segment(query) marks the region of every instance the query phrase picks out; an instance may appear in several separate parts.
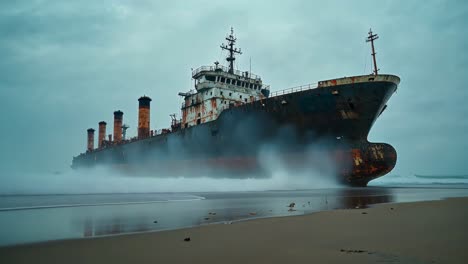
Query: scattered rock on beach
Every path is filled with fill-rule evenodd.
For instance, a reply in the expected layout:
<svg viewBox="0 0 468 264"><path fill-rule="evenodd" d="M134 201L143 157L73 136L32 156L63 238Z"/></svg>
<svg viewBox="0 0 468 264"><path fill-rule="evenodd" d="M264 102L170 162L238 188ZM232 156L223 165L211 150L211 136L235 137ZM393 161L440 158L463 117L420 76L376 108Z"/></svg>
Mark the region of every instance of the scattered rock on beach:
<svg viewBox="0 0 468 264"><path fill-rule="evenodd" d="M340 252L351 253L364 253L368 251L365 250L360 250L344 249L340 249Z"/></svg>
<svg viewBox="0 0 468 264"><path fill-rule="evenodd" d="M186 237L185 239L184 237L184 241L189 242L187 241L191 241L191 238L190 237Z"/></svg>
<svg viewBox="0 0 468 264"><path fill-rule="evenodd" d="M367 214L367 212L363 212L360 214Z"/></svg>
<svg viewBox="0 0 468 264"><path fill-rule="evenodd" d="M216 213L214 212L209 212L209 215L216 215Z"/></svg>
<svg viewBox="0 0 468 264"><path fill-rule="evenodd" d="M209 217L205 217L204 220L210 220L210 218Z"/></svg>
<svg viewBox="0 0 468 264"><path fill-rule="evenodd" d="M250 212L249 215L256 215L258 213L254 212Z"/></svg>
<svg viewBox="0 0 468 264"><path fill-rule="evenodd" d="M152 223L158 223L158 221L156 220Z"/></svg>

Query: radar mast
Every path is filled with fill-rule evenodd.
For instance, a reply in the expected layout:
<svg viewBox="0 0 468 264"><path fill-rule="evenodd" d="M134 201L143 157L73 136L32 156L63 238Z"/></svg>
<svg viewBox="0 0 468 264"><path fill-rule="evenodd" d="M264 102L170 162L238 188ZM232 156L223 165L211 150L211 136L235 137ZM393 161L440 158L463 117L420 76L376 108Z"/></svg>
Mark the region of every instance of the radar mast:
<svg viewBox="0 0 468 264"><path fill-rule="evenodd" d="M233 29L231 26L231 31L230 35L226 37L227 43L227 44L222 43L220 47L224 50L230 51L229 52L229 56L225 59L227 60L229 64L229 68L228 72L230 73L234 73L234 68L235 54L242 54L241 49L234 48L235 43L237 39L234 36Z"/></svg>

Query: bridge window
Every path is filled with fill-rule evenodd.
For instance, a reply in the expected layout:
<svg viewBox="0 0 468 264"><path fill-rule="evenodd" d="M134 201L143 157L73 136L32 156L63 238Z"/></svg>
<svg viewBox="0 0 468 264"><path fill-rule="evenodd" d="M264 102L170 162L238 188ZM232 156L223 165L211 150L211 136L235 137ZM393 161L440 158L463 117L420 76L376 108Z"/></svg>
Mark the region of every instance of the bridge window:
<svg viewBox="0 0 468 264"><path fill-rule="evenodd" d="M240 95L240 99L242 99L242 95Z"/></svg>
<svg viewBox="0 0 468 264"><path fill-rule="evenodd" d="M216 78L215 76L205 76L206 80L210 81L214 81L213 82L217 79Z"/></svg>
<svg viewBox="0 0 468 264"><path fill-rule="evenodd" d="M225 82L225 78L223 77L221 77L221 81L220 82L224 83Z"/></svg>
<svg viewBox="0 0 468 264"><path fill-rule="evenodd" d="M229 96L232 96L232 93L229 93Z"/></svg>
<svg viewBox="0 0 468 264"><path fill-rule="evenodd" d="M220 95L223 95L223 92L221 90Z"/></svg>

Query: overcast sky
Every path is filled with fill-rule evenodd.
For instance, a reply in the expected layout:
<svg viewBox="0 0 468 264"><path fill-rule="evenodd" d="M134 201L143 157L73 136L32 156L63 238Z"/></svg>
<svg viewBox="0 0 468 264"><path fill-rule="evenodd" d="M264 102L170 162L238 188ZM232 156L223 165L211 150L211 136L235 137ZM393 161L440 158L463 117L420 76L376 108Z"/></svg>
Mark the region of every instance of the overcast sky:
<svg viewBox="0 0 468 264"><path fill-rule="evenodd" d="M145 94L152 98L151 126L158 129L170 126L170 113L180 113L180 99L176 93L191 89L191 68L211 64L217 60L225 62L219 46L232 25L244 54L237 59L238 69L248 69L251 57L253 72L260 75L273 91L338 77L367 74L371 72L370 46L364 41L370 26L380 37L376 44L378 65L382 72L401 76L399 90L390 100L387 109L374 126L369 139L374 142L385 142L393 145L398 153L398 162L393 174L467 174L468 88L468 52L468 1L442 1L212 1L28 1L0 1L0 120L1 166L3 172L13 170L56 171L68 169L74 156L86 149L86 128L95 127L102 119L112 125L113 111L120 109L124 112L124 123L130 124L129 135L136 135L138 97Z"/></svg>

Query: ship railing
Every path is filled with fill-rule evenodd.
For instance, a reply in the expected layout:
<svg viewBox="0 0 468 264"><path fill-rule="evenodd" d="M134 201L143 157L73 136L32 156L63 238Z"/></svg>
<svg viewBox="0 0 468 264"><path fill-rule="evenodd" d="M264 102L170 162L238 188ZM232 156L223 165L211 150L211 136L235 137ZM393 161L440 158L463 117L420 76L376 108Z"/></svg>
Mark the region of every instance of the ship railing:
<svg viewBox="0 0 468 264"><path fill-rule="evenodd" d="M228 73L230 68L220 65L216 66L202 66L192 71L192 77L202 72L209 71L217 71L224 72ZM261 77L248 71L246 71L234 70L234 74L237 75L257 80L261 80Z"/></svg>
<svg viewBox="0 0 468 264"><path fill-rule="evenodd" d="M270 97L274 97L292 93L297 92L304 91L317 88L319 84L315 83L314 84L310 84L289 88L283 90L277 91L270 93Z"/></svg>

